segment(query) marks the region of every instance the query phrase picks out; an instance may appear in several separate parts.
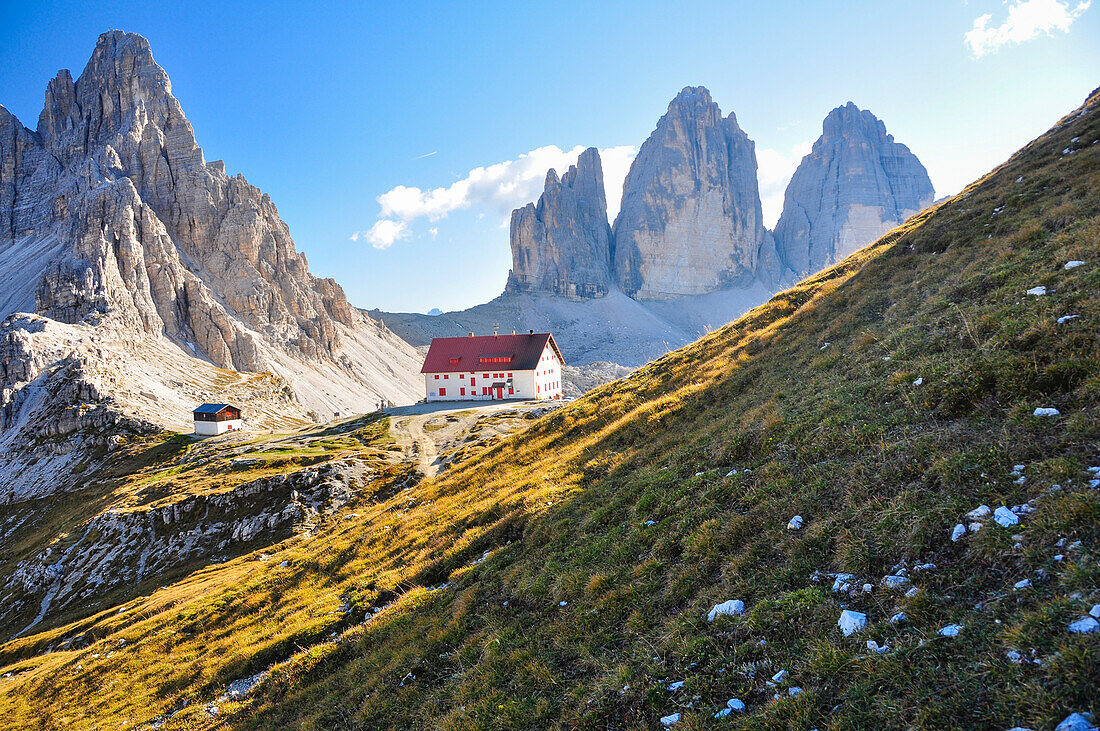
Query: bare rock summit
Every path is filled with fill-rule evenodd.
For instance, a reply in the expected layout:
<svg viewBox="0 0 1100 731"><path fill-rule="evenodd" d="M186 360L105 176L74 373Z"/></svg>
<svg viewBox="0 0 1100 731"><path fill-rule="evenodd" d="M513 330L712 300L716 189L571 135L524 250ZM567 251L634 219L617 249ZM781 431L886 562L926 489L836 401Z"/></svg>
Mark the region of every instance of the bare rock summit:
<svg viewBox="0 0 1100 731"><path fill-rule="evenodd" d="M607 209L601 160L597 148L588 148L560 179L554 169L548 171L543 193L536 204L531 203L513 211L510 226L510 239L513 261L507 284L507 291L540 291L575 299L605 296L613 282L611 270L611 233L607 218Z"/></svg>
<svg viewBox="0 0 1100 731"><path fill-rule="evenodd" d="M786 190L783 211L774 233L781 261L798 276L812 274L840 260L873 241L933 202L934 191L926 169L905 145L895 142L883 123L870 112L849 103L830 112L823 123L823 133L814 144L811 153L803 158Z"/></svg>
<svg viewBox="0 0 1100 731"><path fill-rule="evenodd" d="M28 129L0 106L0 320L19 312L33 313L62 323L85 326L75 332L89 334L108 322L112 333L125 333L130 343L152 338L210 366L238 371L268 372L285 379L301 404L318 412L371 410L381 398L399 402L413 401L419 394L417 353L386 328L350 305L337 282L312 276L271 199L239 175L227 176L221 161L207 162L163 69L154 60L147 40L138 35L113 30L100 36L88 64L76 81L63 69L49 84L36 131ZM14 383L6 382L2 406L15 402ZM19 382L33 382L35 373L24 373ZM8 318L10 328L24 320Z"/></svg>
<svg viewBox="0 0 1100 731"><path fill-rule="evenodd" d="M674 98L650 137L644 142L626 177L621 208L613 227L614 267L620 288L635 299L666 299L682 295L697 295L748 283L762 275L767 278L778 274L773 241L763 225L754 143L738 125L733 113L725 117L704 87L686 87Z"/></svg>

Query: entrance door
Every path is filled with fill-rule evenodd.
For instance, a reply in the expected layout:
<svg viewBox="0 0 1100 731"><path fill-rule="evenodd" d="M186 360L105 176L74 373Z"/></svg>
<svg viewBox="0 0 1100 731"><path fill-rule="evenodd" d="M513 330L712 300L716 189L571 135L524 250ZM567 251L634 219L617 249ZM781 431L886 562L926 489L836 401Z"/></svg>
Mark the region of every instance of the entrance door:
<svg viewBox="0 0 1100 731"><path fill-rule="evenodd" d="M499 399L503 399L503 388L497 388L496 391L496 398Z"/></svg>

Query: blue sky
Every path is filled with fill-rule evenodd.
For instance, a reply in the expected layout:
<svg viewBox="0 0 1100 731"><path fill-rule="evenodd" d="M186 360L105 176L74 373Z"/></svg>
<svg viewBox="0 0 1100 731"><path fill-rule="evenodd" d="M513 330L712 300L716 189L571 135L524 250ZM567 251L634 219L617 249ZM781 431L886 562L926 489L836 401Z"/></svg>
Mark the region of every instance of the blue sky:
<svg viewBox="0 0 1100 731"><path fill-rule="evenodd" d="M674 95L685 85L706 85L725 113L732 111L757 146L766 209L776 211L789 173L818 134L827 111L849 100L874 112L926 164L938 194L953 193L1043 131L1100 83L1100 8L1078 0L954 0L943 2L811 2L393 3L391 4L145 2L2 3L0 16L0 102L33 129L48 81L61 67L81 71L100 32L118 27L147 36L209 159L224 159L229 174L241 173L271 196L316 275L336 277L357 306L419 311L460 308L488 300L501 291L510 264L506 212L536 196L547 165L563 163L578 145L609 149L609 177L619 177ZM375 228L383 209L377 198L395 189L385 200L388 224Z"/></svg>

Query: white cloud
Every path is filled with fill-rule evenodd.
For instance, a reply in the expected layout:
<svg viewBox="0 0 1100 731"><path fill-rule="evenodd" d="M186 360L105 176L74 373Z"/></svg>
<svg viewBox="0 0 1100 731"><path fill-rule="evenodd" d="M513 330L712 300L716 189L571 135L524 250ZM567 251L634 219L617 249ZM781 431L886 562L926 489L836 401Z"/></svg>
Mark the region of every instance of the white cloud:
<svg viewBox="0 0 1100 731"><path fill-rule="evenodd" d="M357 241L363 236L374 248L382 250L389 248L397 240L409 238L410 232L407 223L403 221L395 221L387 219L378 220L368 231L358 231L352 234L351 241Z"/></svg>
<svg viewBox="0 0 1100 731"><path fill-rule="evenodd" d="M433 227L428 230L429 234L433 240L438 236L438 228L434 227Z"/></svg>
<svg viewBox="0 0 1100 731"><path fill-rule="evenodd" d="M620 209L624 182L630 167L637 153L637 149L632 145L625 145L601 149L600 153L603 169L609 221L613 222Z"/></svg>
<svg viewBox="0 0 1100 731"><path fill-rule="evenodd" d="M975 58L994 52L1008 43L1018 44L1031 40L1042 34L1053 35L1055 31L1069 32L1072 23L1090 7L1091 0L1080 1L1071 10L1070 1L1056 0L1013 0L1009 6L1007 19L1000 26L990 27L989 23L993 18L992 14L984 14L975 19L971 30L965 34L964 41Z"/></svg>
<svg viewBox="0 0 1100 731"><path fill-rule="evenodd" d="M399 185L377 197L381 208L378 220L368 232L353 234L352 241L361 233L377 248L387 248L399 239L408 238L409 224L423 217L435 223L455 211L472 208L482 208L499 216L506 222L512 210L538 198L542 191L547 171L553 167L561 174L574 164L585 147L577 146L567 151L552 145L534 149L511 160L476 168L449 186L430 189ZM608 196L609 219L613 219L619 208L623 181L636 152L634 146L619 146L600 150ZM477 217L486 215L483 209Z"/></svg>
<svg viewBox="0 0 1100 731"><path fill-rule="evenodd" d="M771 149L757 150L758 176L764 223L769 229L774 227L782 211L785 190L795 170L803 157L811 151L813 143L805 142L794 146L788 155Z"/></svg>

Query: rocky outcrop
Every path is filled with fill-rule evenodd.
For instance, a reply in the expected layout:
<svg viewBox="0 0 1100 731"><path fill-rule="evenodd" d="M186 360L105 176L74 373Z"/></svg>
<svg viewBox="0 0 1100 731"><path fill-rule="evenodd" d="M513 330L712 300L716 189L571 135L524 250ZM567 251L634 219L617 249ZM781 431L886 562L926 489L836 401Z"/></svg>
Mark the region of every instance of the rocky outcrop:
<svg viewBox="0 0 1100 731"><path fill-rule="evenodd" d="M187 496L165 505L136 510L109 510L94 517L70 538L66 535L33 556L19 562L2 588L6 600L0 612L0 625L10 626L33 615L24 632L37 624L48 611L57 611L73 603L100 596L120 587L134 586L145 579L205 558L224 558L250 549L255 541L273 542L295 529L302 528L348 503L356 495L352 485L365 479L369 471L361 462L349 461L250 481L225 492Z"/></svg>
<svg viewBox="0 0 1100 731"><path fill-rule="evenodd" d="M725 118L704 87L687 87L676 97L638 153L625 180L622 205L613 227L614 267L618 283L626 294L639 299L663 299L680 295L694 295L750 283L760 275L771 279L779 274L773 242L763 226L754 144L739 127L733 113Z"/></svg>
<svg viewBox="0 0 1100 731"><path fill-rule="evenodd" d="M113 30L101 36L85 70L76 81L64 70L50 82L36 132L27 129L0 107L0 317L26 310L69 324L109 319L134 337L165 338L189 353L222 368L286 375L300 401L318 412L371 410L381 398L400 403L419 397L419 359L412 347L350 305L334 280L313 277L270 198L240 176L228 177L221 162L207 163L164 71L155 62L145 38Z"/></svg>
<svg viewBox="0 0 1100 731"><path fill-rule="evenodd" d="M905 145L896 142L879 119L850 102L829 112L823 124L823 133L797 168L786 191L783 212L774 233L780 257L784 264L800 276L811 274L840 260L879 237L931 203L935 195L927 171Z"/></svg>
<svg viewBox="0 0 1100 731"><path fill-rule="evenodd" d="M145 436L166 429L188 433L192 428L191 409L203 402L228 402L243 405L246 429L296 428L309 422L308 416L284 380L270 374L233 374L186 353L163 339L133 337L132 331L106 316L102 322L70 324L33 314L14 314L0 324L0 507L75 489L88 480L89 471L106 457L113 447L135 436Z"/></svg>
<svg viewBox="0 0 1100 731"><path fill-rule="evenodd" d="M513 262L506 290L545 292L575 299L604 296L612 283L610 234L601 161L597 148L589 148L579 155L578 162L559 179L553 168L547 174L544 190L537 203L513 211L510 228L510 240Z"/></svg>

